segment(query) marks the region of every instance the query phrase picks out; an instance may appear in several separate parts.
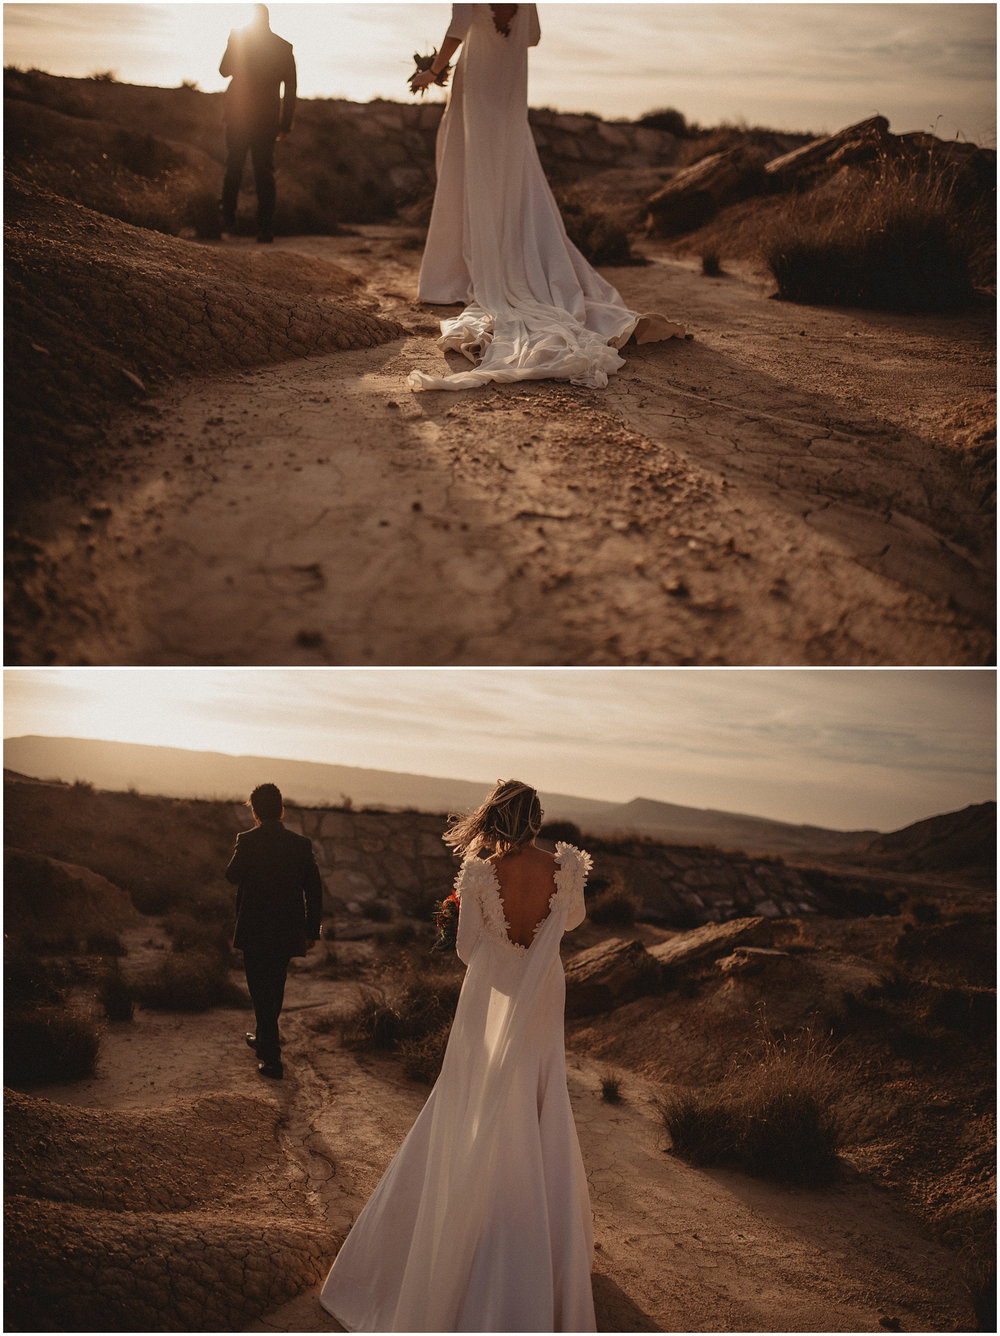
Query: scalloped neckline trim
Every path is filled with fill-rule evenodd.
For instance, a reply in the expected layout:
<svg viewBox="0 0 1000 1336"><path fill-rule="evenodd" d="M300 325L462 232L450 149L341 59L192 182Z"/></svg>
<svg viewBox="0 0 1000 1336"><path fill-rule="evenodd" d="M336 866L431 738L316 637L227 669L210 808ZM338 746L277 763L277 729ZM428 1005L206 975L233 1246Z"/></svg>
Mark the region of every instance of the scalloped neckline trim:
<svg viewBox="0 0 1000 1336"><path fill-rule="evenodd" d="M547 912L535 925L532 931L532 942L526 945L515 941L510 937L510 925L505 915L501 889L495 866L490 860L479 860L489 871L490 888L492 892L488 914L495 936L501 943L520 955L526 955L533 945L541 928L550 918L556 898L560 891L559 878L564 869L560 849L568 846L558 843L555 858L557 865L554 877L554 888L549 898Z"/></svg>

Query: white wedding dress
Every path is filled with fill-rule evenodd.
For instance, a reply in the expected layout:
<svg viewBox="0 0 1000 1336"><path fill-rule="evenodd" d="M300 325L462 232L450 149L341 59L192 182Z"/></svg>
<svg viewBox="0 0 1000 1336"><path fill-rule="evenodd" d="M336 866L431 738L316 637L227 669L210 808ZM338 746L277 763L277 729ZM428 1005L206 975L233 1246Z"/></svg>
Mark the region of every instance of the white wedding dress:
<svg viewBox="0 0 1000 1336"><path fill-rule="evenodd" d="M344 1242L322 1289L321 1303L349 1331L595 1331L591 1278L593 1239L589 1195L567 1088L564 1042L565 981L559 951L562 934L585 918L584 887L591 857L570 844L560 843L550 908L527 949L510 941L493 865L471 855L464 861L456 882L460 903L457 950L467 969L439 1078L418 1118Z"/></svg>
<svg viewBox="0 0 1000 1336"><path fill-rule="evenodd" d="M626 308L616 289L597 274L569 239L540 163L527 118L527 49L540 41L536 5L519 4L506 37L496 30L489 4L456 4L447 35L463 40L437 142L437 186L420 275L419 298L436 304L467 303L460 316L442 321L439 347L464 353L476 369L440 377L416 369L408 377L409 388L461 390L494 381L553 378L595 388L606 387L609 374L625 364L616 350L634 333L638 342L684 335L683 328L659 316L643 316Z"/></svg>

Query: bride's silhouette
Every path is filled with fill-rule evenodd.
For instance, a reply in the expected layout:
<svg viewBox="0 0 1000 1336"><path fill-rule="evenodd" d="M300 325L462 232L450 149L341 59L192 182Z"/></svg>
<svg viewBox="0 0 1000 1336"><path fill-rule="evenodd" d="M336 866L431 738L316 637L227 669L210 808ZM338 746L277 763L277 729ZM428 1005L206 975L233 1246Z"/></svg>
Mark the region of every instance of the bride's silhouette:
<svg viewBox="0 0 1000 1336"><path fill-rule="evenodd" d="M461 315L441 322L440 347L463 352L476 368L443 378L414 370L407 380L412 389L465 389L491 381L554 378L592 387L606 386L608 375L625 363L616 350L633 335L639 341L685 335L681 327L657 316L643 316L626 308L617 290L597 274L569 239L538 157L527 116L527 52L541 37L535 5L455 4L445 40L430 69L413 77L410 88L421 92L441 77L455 51L461 49L437 142L437 186L420 275L419 297L431 303L466 303Z"/></svg>
<svg viewBox="0 0 1000 1336"><path fill-rule="evenodd" d="M564 1043L565 982L559 951L561 936L585 917L584 886L591 860L585 852L562 842L550 853L534 844L542 815L536 791L516 780L500 782L475 814L453 821L444 839L465 855L455 885L460 900L456 948L467 969L439 1078L414 1126L350 1232L324 1284L320 1302L350 1331L584 1331L596 1329L590 1278L593 1242L589 1195L567 1089Z"/></svg>

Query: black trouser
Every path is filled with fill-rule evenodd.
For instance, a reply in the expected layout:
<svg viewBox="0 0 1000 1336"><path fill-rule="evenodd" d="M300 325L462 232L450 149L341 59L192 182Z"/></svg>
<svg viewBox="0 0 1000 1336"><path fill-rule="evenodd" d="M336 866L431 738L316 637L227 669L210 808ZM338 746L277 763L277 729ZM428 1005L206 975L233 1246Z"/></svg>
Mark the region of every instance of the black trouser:
<svg viewBox="0 0 1000 1336"><path fill-rule="evenodd" d="M274 161L275 130L271 128L263 130L245 129L229 126L227 130L227 157L222 192L222 212L225 220L235 219L237 203L246 157L249 150L252 160L257 198L257 215L258 227L261 232L270 232L273 224L276 196Z"/></svg>
<svg viewBox="0 0 1000 1336"><path fill-rule="evenodd" d="M262 1062L280 1064L280 1043L278 1029L278 1018L282 1008L285 983L290 956L287 952L276 952L272 949L243 948L245 974L256 1017L257 1055Z"/></svg>

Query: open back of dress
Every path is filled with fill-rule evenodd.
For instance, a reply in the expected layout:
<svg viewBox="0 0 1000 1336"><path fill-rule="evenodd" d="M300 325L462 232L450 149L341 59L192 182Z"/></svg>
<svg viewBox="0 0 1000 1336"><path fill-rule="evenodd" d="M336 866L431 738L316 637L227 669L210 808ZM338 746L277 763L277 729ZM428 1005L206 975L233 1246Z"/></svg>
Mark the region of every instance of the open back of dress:
<svg viewBox="0 0 1000 1336"><path fill-rule="evenodd" d="M321 1302L349 1331L586 1331L595 1329L590 1272L593 1242L589 1195L567 1090L564 1043L565 981L558 947L564 931L582 921L589 856L569 844L559 844L555 884L548 911L528 948L511 943L493 868L473 856L464 861L456 885L461 898L458 952L468 965L440 1076L418 1119L349 1234L322 1289Z"/></svg>
<svg viewBox="0 0 1000 1336"><path fill-rule="evenodd" d="M477 368L441 378L416 370L407 379L412 389L466 389L492 381L553 378L593 387L605 387L609 374L625 364L616 350L633 333L642 316L626 308L616 289L599 276L570 241L539 160L527 116L527 50L540 39L535 5L518 5L506 36L496 30L488 4L454 5L449 35L463 40L450 97L439 131L437 145L437 187L421 271L419 297L432 303L468 303L460 316L442 322L440 347L463 352ZM655 338L684 334L682 328L660 319Z"/></svg>

